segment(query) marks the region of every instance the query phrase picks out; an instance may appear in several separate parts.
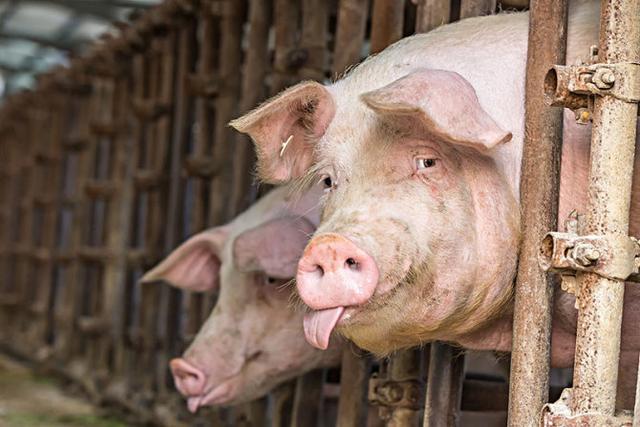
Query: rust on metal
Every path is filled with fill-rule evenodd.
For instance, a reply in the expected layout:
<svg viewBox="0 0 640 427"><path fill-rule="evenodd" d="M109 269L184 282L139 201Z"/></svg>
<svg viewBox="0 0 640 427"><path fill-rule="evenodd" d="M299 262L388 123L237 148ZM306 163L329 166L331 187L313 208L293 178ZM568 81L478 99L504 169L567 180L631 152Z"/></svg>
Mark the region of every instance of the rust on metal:
<svg viewBox="0 0 640 427"><path fill-rule="evenodd" d="M578 276L578 321L574 370L573 395L569 405L574 415L593 413L608 416L614 415L624 291L623 281L604 278L594 273L580 272ZM587 208L582 233L589 235L610 235L627 236L629 229L629 210L636 136L636 119L638 112L638 105L609 94L599 94L595 96L594 105ZM615 64L640 61L640 22L636 19L640 14L640 4L636 1L613 0L602 4L600 36L597 60L599 64Z"/></svg>
<svg viewBox="0 0 640 427"><path fill-rule="evenodd" d="M635 238L619 235L597 235L581 236L571 233L550 232L542 240L539 257L540 265L543 270L559 273L573 272L577 271L594 273L609 279L626 280L633 274L637 274L640 266L640 245Z"/></svg>
<svg viewBox="0 0 640 427"><path fill-rule="evenodd" d="M525 135L520 188L522 217L521 222L523 240L521 244L516 283L509 399L508 426L537 426L541 411L548 398L549 383L551 323L554 289L549 277L538 265L539 244L545 234L556 227L559 192L559 177L562 134L562 111L547 106L544 99L545 74L552 65L561 63L565 61L568 1L539 0L531 3L528 46L525 103Z"/></svg>

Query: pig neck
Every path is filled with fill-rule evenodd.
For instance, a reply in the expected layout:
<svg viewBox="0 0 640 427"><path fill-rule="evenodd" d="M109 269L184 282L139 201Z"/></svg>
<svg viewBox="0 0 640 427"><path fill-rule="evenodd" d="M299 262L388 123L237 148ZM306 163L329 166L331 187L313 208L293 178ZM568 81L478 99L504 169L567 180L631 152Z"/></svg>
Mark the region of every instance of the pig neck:
<svg viewBox="0 0 640 427"><path fill-rule="evenodd" d="M589 164L590 138L591 126L577 125L570 112L565 112L564 127L564 139L561 168L561 184L559 198L558 230L565 231L564 221L574 209L580 214L584 213L587 201L587 188ZM480 330L460 338L455 341L467 348L479 350L511 351L513 312L512 306L507 313L491 322ZM561 317L563 321L553 321L552 333L554 337L573 335L575 330L577 313L573 306L573 297L557 289L554 304L554 319ZM640 184L640 174L634 174L634 190L632 194L630 232L633 236L640 231L640 220L640 199L636 195L636 190ZM555 349L552 353L552 364L557 365L570 365L570 361L565 356L561 348ZM640 154L637 146L636 151L636 171L640 166ZM560 343L557 338L553 343Z"/></svg>

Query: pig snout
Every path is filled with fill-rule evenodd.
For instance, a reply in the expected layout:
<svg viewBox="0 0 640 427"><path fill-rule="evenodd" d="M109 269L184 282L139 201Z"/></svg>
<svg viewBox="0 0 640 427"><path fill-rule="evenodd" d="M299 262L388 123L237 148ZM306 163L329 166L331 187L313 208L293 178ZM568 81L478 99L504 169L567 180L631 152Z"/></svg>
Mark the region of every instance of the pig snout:
<svg viewBox="0 0 640 427"><path fill-rule="evenodd" d="M180 393L189 398L188 403L189 409L192 413L196 411L200 403L198 396L202 396L205 390L206 380L206 375L199 369L195 367L182 358L178 358L171 360L170 367L176 387L180 392Z"/></svg>
<svg viewBox="0 0 640 427"><path fill-rule="evenodd" d="M315 310L356 305L360 305L368 301L375 291L379 276L378 268L373 258L350 240L337 234L329 233L315 238L310 242L298 264L297 287L301 298L309 307Z"/></svg>
<svg viewBox="0 0 640 427"><path fill-rule="evenodd" d="M205 374L200 370L181 358L171 360L170 367L176 384L181 393L188 395L200 395L204 390L206 379Z"/></svg>

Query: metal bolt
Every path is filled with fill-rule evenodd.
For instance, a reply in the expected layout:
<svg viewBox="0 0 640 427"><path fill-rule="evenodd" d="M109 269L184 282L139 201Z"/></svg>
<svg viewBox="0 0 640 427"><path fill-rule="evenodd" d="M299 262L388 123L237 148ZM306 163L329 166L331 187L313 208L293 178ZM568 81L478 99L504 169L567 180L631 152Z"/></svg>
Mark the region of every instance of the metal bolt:
<svg viewBox="0 0 640 427"><path fill-rule="evenodd" d="M598 68L593 75L592 80L596 87L603 90L610 89L615 81L615 76L612 70L605 68Z"/></svg>
<svg viewBox="0 0 640 427"><path fill-rule="evenodd" d="M609 70L602 74L601 79L604 83L611 84L613 84L615 81L615 76L613 72Z"/></svg>
<svg viewBox="0 0 640 427"><path fill-rule="evenodd" d="M601 252L590 244L580 244L575 247L573 253L573 257L576 263L584 267L590 266L601 257Z"/></svg>

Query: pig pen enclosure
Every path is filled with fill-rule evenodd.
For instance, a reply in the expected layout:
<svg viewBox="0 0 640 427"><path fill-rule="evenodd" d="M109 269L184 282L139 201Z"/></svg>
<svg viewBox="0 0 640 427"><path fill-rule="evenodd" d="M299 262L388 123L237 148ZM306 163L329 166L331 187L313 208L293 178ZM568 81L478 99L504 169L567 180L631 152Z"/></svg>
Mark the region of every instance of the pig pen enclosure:
<svg viewBox="0 0 640 427"><path fill-rule="evenodd" d="M81 387L94 403L126 414L135 423L172 426L189 425L334 425L459 426L465 412L477 414L475 425L505 424L507 407L510 425L640 425L629 413L614 413L616 383L602 366L617 365L622 309L621 282L637 273L637 241L629 248L626 228L610 224L627 224L633 155L618 160L606 150L628 152L636 141L627 124L635 122L639 97L639 8L637 0L603 0L600 45L591 65L549 68L564 61L567 1L542 0L532 2L527 76L527 131L521 188L524 232L515 296L514 342L509 382L474 371L461 350L439 342L377 361L351 345L343 351L341 368L313 371L276 387L267 397L234 407L206 409L190 415L171 380L167 362L185 350L216 303L216 296L181 291L161 283L140 285L139 278L187 237L203 229L227 222L254 202L262 190L253 183L254 154L250 139L231 130L227 123L287 87L302 80L328 81L369 55L410 34L428 31L450 21L512 8L528 8L527 2L484 0L198 0L168 0L140 16L67 66L41 75L36 89L11 96L0 108L0 349ZM556 229L562 109L547 106L544 92L555 104L577 109L582 120L594 120L590 192L610 194L607 200L590 199L589 212L596 212L571 233L547 233ZM588 281L573 291L584 293L579 316L590 319L579 324L574 383L554 406L542 406L557 399L564 382L550 383L551 278L537 265L542 240L548 269L562 273L563 281ZM601 256L586 260L562 250L573 244L594 244Z"/></svg>

